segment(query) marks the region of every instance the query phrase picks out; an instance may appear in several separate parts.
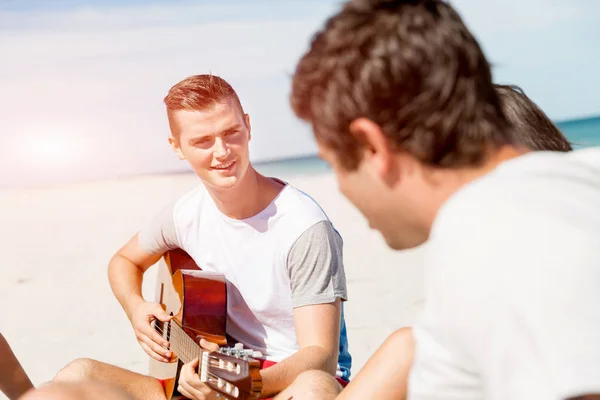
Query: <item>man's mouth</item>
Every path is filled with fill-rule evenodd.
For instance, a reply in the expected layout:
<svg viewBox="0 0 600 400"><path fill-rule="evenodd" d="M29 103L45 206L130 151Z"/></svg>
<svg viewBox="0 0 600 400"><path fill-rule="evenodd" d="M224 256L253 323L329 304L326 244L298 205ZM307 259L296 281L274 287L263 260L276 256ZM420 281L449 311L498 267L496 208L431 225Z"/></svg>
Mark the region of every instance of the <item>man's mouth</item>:
<svg viewBox="0 0 600 400"><path fill-rule="evenodd" d="M234 160L232 161L224 164L216 165L218 166L213 166L212 169L219 170L227 170L231 168L235 163L238 160Z"/></svg>

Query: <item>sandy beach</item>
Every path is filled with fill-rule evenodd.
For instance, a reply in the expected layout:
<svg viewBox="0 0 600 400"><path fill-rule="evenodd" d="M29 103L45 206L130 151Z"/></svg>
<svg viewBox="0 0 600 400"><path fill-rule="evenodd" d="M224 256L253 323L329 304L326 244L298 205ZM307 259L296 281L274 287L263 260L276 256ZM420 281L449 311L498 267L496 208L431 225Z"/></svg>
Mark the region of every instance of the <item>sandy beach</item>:
<svg viewBox="0 0 600 400"><path fill-rule="evenodd" d="M50 380L59 369L75 358L89 357L143 373L147 371L148 359L136 341L130 324L111 292L107 278L106 267L111 256L119 247L169 201L200 183L193 174L178 174L140 177L134 179L100 182L47 189L8 191L0 192L0 235L3 255L1 263L0 306L3 316L0 328L36 386ZM351 353L354 359L352 373L356 374L370 355L392 330L413 323L423 304L423 249L404 252L395 252L387 248L379 233L370 229L364 219L338 191L333 175L323 174L314 176L279 176L318 200L344 239L344 256L350 298L345 307ZM144 282L144 294L149 300L153 298L155 266L151 268Z"/></svg>

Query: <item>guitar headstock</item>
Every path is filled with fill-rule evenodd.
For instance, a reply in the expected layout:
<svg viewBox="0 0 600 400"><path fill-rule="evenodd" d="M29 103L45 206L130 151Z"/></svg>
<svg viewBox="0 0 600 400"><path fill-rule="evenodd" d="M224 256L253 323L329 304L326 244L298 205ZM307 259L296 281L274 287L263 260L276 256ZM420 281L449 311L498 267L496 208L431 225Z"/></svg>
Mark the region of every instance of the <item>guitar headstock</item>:
<svg viewBox="0 0 600 400"><path fill-rule="evenodd" d="M260 356L260 353L245 349L241 344L237 344L234 348L226 347L214 352L204 352L200 361L199 371L201 380L209 386L214 391L227 399L236 400L253 400L259 398L262 388L262 382L260 374L260 363L251 356Z"/></svg>

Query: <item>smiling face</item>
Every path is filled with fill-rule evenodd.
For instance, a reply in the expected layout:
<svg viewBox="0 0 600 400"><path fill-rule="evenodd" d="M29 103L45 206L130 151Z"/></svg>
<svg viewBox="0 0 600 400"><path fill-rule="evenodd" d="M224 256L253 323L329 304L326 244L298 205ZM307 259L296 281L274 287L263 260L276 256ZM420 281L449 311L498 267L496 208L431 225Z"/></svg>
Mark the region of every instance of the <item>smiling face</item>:
<svg viewBox="0 0 600 400"><path fill-rule="evenodd" d="M233 101L224 101L202 111L178 110L169 112L169 122L172 134L169 141L174 151L181 160L187 160L191 167L206 185L216 189L233 188L244 176L248 170L249 162L250 121L248 115L243 113L238 105Z"/></svg>

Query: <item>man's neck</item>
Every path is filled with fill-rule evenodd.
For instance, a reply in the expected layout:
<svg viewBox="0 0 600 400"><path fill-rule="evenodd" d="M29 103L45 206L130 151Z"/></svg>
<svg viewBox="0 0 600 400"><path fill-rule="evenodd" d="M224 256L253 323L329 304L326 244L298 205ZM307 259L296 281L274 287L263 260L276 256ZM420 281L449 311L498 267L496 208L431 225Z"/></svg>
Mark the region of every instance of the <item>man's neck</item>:
<svg viewBox="0 0 600 400"><path fill-rule="evenodd" d="M482 165L477 167L467 168L463 170L459 170L453 171L457 178L458 187L454 188L456 192L462 186L482 177L496 169L501 164L506 161L513 159L531 151L530 150L509 145L510 146L505 146L492 153Z"/></svg>
<svg viewBox="0 0 600 400"><path fill-rule="evenodd" d="M272 200L277 196L283 185L258 173L250 164L248 169L238 184L234 188L220 189L213 188L206 186L209 192L219 210L228 217L236 219L244 219L249 218L257 214L269 205Z"/></svg>

